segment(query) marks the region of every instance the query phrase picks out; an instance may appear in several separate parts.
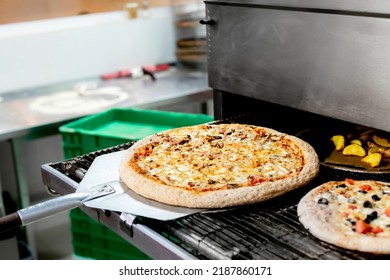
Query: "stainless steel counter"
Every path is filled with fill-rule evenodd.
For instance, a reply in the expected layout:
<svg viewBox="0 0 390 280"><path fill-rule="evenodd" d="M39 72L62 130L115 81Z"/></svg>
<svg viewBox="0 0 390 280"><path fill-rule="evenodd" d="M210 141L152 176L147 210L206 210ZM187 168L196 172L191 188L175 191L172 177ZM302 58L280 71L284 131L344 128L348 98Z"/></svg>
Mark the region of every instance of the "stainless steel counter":
<svg viewBox="0 0 390 280"><path fill-rule="evenodd" d="M58 133L57 129L60 125L78 118L105 110L111 107L130 107L153 108L164 105L182 102L188 102L205 101L213 96L208 86L207 75L205 72L172 69L165 72L158 73L154 82L148 75L138 79L132 79L124 78L107 81L103 81L98 78L86 79L15 92L0 95L0 142L9 139L24 137L28 139L35 138ZM111 87L116 87L128 94L127 98L117 103L87 111L83 110L64 114L60 113L56 114L49 114L32 109L31 106L37 99L55 94L59 92L71 91L77 85L92 85L98 88Z"/></svg>

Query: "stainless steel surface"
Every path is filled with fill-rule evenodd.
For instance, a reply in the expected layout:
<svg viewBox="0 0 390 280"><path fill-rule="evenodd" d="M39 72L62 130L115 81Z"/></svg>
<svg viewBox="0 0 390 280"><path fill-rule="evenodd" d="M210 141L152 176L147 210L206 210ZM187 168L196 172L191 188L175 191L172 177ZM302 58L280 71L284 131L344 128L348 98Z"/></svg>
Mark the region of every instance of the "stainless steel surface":
<svg viewBox="0 0 390 280"><path fill-rule="evenodd" d="M319 0L246 0L242 1L236 0L215 0L211 1L204 1L207 3L216 3L220 4L225 3L231 4L248 5L252 5L280 7L287 7L301 9L321 9L342 11L357 12L369 13L388 14L390 13L390 5L389 1L385 0L376 0L372 1L358 0L329 0L325 1Z"/></svg>
<svg viewBox="0 0 390 280"><path fill-rule="evenodd" d="M165 237L146 226L138 223L132 223L134 216L130 214L121 214L109 212L109 215L106 215L100 210L88 208L89 209L82 208L84 212L88 214L93 218L109 228L153 259L160 260L198 259L187 251L168 240Z"/></svg>
<svg viewBox="0 0 390 280"><path fill-rule="evenodd" d="M3 100L0 104L0 141L21 137L34 138L58 133L58 127L65 123L90 114L99 112L110 107L135 107L150 108L161 105L172 104L178 102L189 102L204 101L212 97L211 91L208 86L207 73L199 71L190 71L173 69L168 71L157 74L157 79L154 83L150 78L146 77L139 79L120 79L102 82L98 79L88 79L50 86L17 92L9 93L1 95ZM72 89L75 85L81 83L95 83L100 87L104 87L113 86L121 88L124 92L128 93L128 98L116 104L90 111L82 111L65 114L46 114L32 109L31 104L39 98Z"/></svg>
<svg viewBox="0 0 390 280"><path fill-rule="evenodd" d="M337 14L330 11L292 10L275 9L271 6L265 8L257 5L268 1L245 1L235 5L217 5L226 1L206 1L207 18L215 20L216 24L207 26L209 46L209 58L208 62L209 84L213 89L230 92L327 116L384 130L390 131L390 113L388 109L390 102L388 74L390 70L390 18L382 17ZM307 1L289 1L290 4L306 4L311 7ZM368 6L371 2L356 1L369 11ZM390 6L386 2L374 1L376 5ZM343 3L352 5L352 1L340 1ZM245 6L245 3L257 4L253 6Z"/></svg>
<svg viewBox="0 0 390 280"><path fill-rule="evenodd" d="M192 254L168 240L160 234L146 226L141 224L127 223L128 219L132 220L134 216L127 214L121 214L120 219L124 222L119 223L111 220L109 226L103 217L100 221L108 226L112 229L116 229L116 232L124 238L133 244L142 251L154 259L168 260L179 259L192 260L197 258ZM120 226L118 230L118 223ZM131 235L130 236L129 231L131 231Z"/></svg>

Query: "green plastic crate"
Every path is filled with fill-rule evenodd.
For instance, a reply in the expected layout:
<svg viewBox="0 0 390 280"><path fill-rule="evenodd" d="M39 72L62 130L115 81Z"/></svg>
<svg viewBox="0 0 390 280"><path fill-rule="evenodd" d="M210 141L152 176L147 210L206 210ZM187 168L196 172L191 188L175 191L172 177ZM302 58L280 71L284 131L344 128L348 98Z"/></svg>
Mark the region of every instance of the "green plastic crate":
<svg viewBox="0 0 390 280"><path fill-rule="evenodd" d="M73 251L76 256L92 259L103 260L146 260L151 258L137 248L133 246L123 238L106 227L95 221L79 209L75 209L70 211Z"/></svg>
<svg viewBox="0 0 390 280"><path fill-rule="evenodd" d="M66 159L85 154L101 149L117 145L134 140L139 140L154 133L173 128L204 123L212 121L213 117L202 114L194 114L170 112L153 110L133 109L112 109L102 113L86 117L62 126L59 129L62 136L62 142L64 154Z"/></svg>
<svg viewBox="0 0 390 280"><path fill-rule="evenodd" d="M154 133L169 129L185 126L200 124L213 121L213 117L202 114L193 114L129 108L115 108L98 114L92 115L64 125L59 128L62 138L62 143L64 155L66 159L74 157L127 142L139 140ZM75 209L70 211L73 250L76 256L93 259L106 260L115 259L119 260L124 259L150 259L149 257L118 235L103 225L95 221L79 209Z"/></svg>

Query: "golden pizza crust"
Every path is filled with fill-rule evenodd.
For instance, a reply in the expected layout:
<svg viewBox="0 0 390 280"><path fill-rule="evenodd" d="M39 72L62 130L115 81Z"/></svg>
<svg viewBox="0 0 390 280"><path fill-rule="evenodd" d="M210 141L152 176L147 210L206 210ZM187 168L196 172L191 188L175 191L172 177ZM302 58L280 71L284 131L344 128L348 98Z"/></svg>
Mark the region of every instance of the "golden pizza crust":
<svg viewBox="0 0 390 280"><path fill-rule="evenodd" d="M319 162L317 154L309 144L298 138L284 134L268 128L261 128L275 134L283 135L288 139L294 142L299 148L304 158L304 166L300 173L294 177L279 180L272 182L264 182L254 186L249 186L236 188L198 192L184 188L170 186L156 180L149 179L141 174L136 170L129 163L136 151L140 148L154 141L159 136L153 135L139 141L126 151L120 166L120 178L127 186L137 193L145 197L168 204L193 208L218 208L248 204L264 201L280 195L305 185L317 175L319 170ZM196 125L192 128L196 129ZM169 131L164 132L169 134Z"/></svg>
<svg viewBox="0 0 390 280"><path fill-rule="evenodd" d="M316 198L323 193L343 183L343 181L329 181L313 189L302 198L298 204L297 212L299 220L306 229L314 236L324 241L343 248L377 254L390 254L390 238L388 237L374 236L362 234L356 235L349 235L342 232L335 224L334 211L329 207L319 207ZM360 185L376 183L388 185L388 183L378 181L366 180L364 181L357 181Z"/></svg>

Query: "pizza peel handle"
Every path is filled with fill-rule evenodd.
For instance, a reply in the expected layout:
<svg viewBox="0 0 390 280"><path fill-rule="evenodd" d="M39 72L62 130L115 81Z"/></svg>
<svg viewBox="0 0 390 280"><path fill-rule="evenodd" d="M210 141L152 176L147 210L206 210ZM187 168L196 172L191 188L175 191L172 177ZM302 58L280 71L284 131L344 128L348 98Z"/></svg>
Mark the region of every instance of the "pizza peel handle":
<svg viewBox="0 0 390 280"><path fill-rule="evenodd" d="M0 218L0 233L11 230L17 227L26 225L62 212L76 208L82 205L86 202L102 197L115 193L115 190L109 185L98 186L96 190L89 192L78 192L51 199L19 210L15 212Z"/></svg>
<svg viewBox="0 0 390 280"><path fill-rule="evenodd" d="M0 233L16 228L22 225L22 221L21 221L20 217L17 212L10 214L3 217L0 217Z"/></svg>

